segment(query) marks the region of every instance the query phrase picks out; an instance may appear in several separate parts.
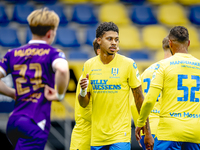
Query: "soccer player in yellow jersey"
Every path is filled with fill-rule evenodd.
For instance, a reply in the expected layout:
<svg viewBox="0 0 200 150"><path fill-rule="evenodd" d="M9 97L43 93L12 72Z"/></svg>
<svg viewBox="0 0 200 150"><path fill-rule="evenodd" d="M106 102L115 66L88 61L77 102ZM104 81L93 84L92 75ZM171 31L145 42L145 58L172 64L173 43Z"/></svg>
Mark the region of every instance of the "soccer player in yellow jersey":
<svg viewBox="0 0 200 150"><path fill-rule="evenodd" d="M92 107L92 103L89 103L86 108L82 108L79 104L78 100L78 96L80 92L80 79L83 77L81 76L77 85L76 95L75 108L75 120L76 124L72 132L71 139L70 150L90 150L91 134L91 119ZM96 55L98 55L100 52L99 45L95 39L93 42L93 47Z"/></svg>
<svg viewBox="0 0 200 150"><path fill-rule="evenodd" d="M173 56L160 62L152 78L150 88L142 106L135 133L137 139L141 138L139 137L140 129L145 125L145 120L153 108L157 98L160 92L162 92L162 96L160 110L160 118L157 130L154 149L157 150L183 150L181 149L190 150L199 150L200 148L199 144L200 142L200 105L199 101L200 97L200 60L199 60L188 53L188 47L190 43L188 31L185 27L180 26L176 26L170 30L169 37L169 43L171 51Z"/></svg>
<svg viewBox="0 0 200 150"><path fill-rule="evenodd" d="M79 102L82 107L86 107L90 103L90 97L92 97L92 113L91 136L91 150L130 150L131 128L131 114L129 100L129 96L130 88L132 89L138 111L139 113L143 100L143 96L141 86L140 76L137 67L136 63L131 59L116 53L118 48L119 40L118 32L118 27L112 22L105 22L100 24L97 28L96 33L97 42L100 46L100 55L92 58L85 62L83 72L83 78L80 82L81 90L79 96L78 95ZM154 142L152 137L148 125L145 128L148 146L152 147Z"/></svg>
<svg viewBox="0 0 200 150"><path fill-rule="evenodd" d="M156 101L155 105L153 109L149 115L149 119L151 132L152 136L155 137L159 120L160 108L160 104L159 102L161 98L160 95L159 95ZM141 76L142 86L143 92L145 97L148 92L150 87L150 85L154 70L158 67L157 64L158 62L153 64L144 71ZM164 59L168 58L172 56L171 53L169 46L169 40L168 36L164 38L162 42L162 46L164 51ZM142 139L140 139L140 142L142 146L143 150L146 150L144 142L144 135L142 135Z"/></svg>

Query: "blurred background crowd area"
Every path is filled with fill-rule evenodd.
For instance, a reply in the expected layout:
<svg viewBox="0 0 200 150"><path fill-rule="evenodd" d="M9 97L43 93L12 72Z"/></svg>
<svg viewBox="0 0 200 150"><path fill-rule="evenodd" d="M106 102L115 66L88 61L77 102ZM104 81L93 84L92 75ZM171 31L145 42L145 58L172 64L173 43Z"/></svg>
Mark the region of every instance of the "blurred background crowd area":
<svg viewBox="0 0 200 150"><path fill-rule="evenodd" d="M31 38L31 33L28 27L27 21L27 17L33 10L46 7L56 12L60 18L60 24L57 31L57 35L53 44L53 46L58 48L64 51L69 62L70 74L70 81L68 89L63 102L53 102L51 117L52 119L51 130L45 150L68 150L69 146L72 129L75 123L74 119L75 97L76 87L78 80L82 73L83 63L88 59L95 56L92 45L94 39L97 26L102 22L108 22L112 21L118 25L119 29L120 49L119 53L131 58L135 60L141 74L148 66L157 61L163 59L164 55L162 48L162 39L167 36L171 28L178 25L184 26L188 29L191 42L189 53L200 59L200 30L200 0L0 0L0 57L3 57L7 50L27 43ZM14 101L7 97L0 95L0 132L2 132L4 136L0 136L1 145L6 143L5 140L5 133L8 116L14 107ZM133 133L131 147L136 150L140 149ZM9 76L3 79L4 82L11 87L13 87L12 78Z"/></svg>

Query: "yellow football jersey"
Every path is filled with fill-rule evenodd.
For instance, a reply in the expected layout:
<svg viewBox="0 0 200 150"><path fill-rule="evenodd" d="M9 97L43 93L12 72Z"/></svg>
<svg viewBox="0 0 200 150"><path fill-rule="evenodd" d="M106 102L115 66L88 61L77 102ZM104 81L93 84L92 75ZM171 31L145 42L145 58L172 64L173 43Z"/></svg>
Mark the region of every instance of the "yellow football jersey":
<svg viewBox="0 0 200 150"><path fill-rule="evenodd" d="M153 75L151 83L151 87L157 88L162 90L162 95L160 111L160 118L158 126L157 133L158 140L179 141L183 142L187 142L200 143L200 105L199 101L200 97L200 60L196 59L196 58L189 54L181 53L177 53L171 57L164 60L160 61L157 71Z"/></svg>
<svg viewBox="0 0 200 150"><path fill-rule="evenodd" d="M129 96L130 88L135 88L141 85L140 76L137 67L136 63L131 59L116 53L114 59L108 64L103 64L100 59L100 56L97 56L90 59L84 64L84 68L83 77L86 77L86 74L89 74L89 81L88 92L90 92L92 99L92 111L91 146L95 146L108 145L115 143L122 142L130 142L131 136L131 113L130 109Z"/></svg>
<svg viewBox="0 0 200 150"><path fill-rule="evenodd" d="M92 108L92 104L91 100L86 108L82 108L79 103L78 98L78 96L80 92L80 79L83 77L81 76L77 85L76 93L75 108L75 121L76 123L74 127L72 132L71 139L70 150L78 150L76 149L83 150L90 150L91 136L91 118Z"/></svg>
<svg viewBox="0 0 200 150"><path fill-rule="evenodd" d="M156 63L154 64L153 64L144 71L141 76L142 86L144 97L148 92L150 87L151 81L154 71L158 66L157 67L157 63ZM158 124L159 120L160 106L159 99L160 101L161 96L159 96L153 109L149 115L149 120L150 124L151 134L156 134Z"/></svg>

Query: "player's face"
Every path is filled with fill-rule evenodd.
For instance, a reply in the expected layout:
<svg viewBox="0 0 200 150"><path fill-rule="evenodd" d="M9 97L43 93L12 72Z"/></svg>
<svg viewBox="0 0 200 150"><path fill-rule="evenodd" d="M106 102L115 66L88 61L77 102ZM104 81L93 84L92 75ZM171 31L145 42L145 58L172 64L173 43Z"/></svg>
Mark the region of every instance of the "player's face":
<svg viewBox="0 0 200 150"><path fill-rule="evenodd" d="M118 51L119 37L117 32L112 31L108 31L102 36L103 37L99 39L99 44L102 52L108 55L113 55Z"/></svg>

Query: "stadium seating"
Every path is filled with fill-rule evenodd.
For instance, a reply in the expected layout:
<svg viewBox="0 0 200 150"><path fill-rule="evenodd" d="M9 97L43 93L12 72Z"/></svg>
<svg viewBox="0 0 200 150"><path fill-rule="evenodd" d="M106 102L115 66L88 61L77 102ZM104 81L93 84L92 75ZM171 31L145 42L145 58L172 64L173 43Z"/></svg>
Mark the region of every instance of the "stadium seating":
<svg viewBox="0 0 200 150"><path fill-rule="evenodd" d="M132 51L128 52L127 56L133 59L134 60L148 60L152 59L151 53L147 50L141 50L137 51Z"/></svg>
<svg viewBox="0 0 200 150"><path fill-rule="evenodd" d="M70 47L75 48L80 47L80 44L77 38L77 32L76 30L72 28L60 27L59 29L58 27L57 33L56 40L55 44L58 44L64 47Z"/></svg>
<svg viewBox="0 0 200 150"><path fill-rule="evenodd" d="M104 4L100 6L99 15L99 20L102 22L109 22L111 21L119 25L126 25L130 24L131 21L130 20L126 11L126 9L124 5L120 3L110 3L108 4Z"/></svg>
<svg viewBox="0 0 200 150"><path fill-rule="evenodd" d="M60 2L68 4L75 4L86 3L90 1L91 0L60 0Z"/></svg>
<svg viewBox="0 0 200 150"><path fill-rule="evenodd" d="M133 22L140 25L144 25L157 24L157 20L154 14L153 13L152 7L145 5L136 5L138 6L133 6L131 9L131 13L130 17Z"/></svg>
<svg viewBox="0 0 200 150"><path fill-rule="evenodd" d="M64 9L63 5L59 4L55 4L57 5L45 5L46 8L47 6L50 10L54 10L58 15L60 19L60 21L59 25L63 26L66 25L67 25L68 21L68 20L65 13L64 14Z"/></svg>
<svg viewBox="0 0 200 150"><path fill-rule="evenodd" d="M189 20L193 23L197 25L200 25L200 5L196 6L191 6L190 9Z"/></svg>
<svg viewBox="0 0 200 150"><path fill-rule="evenodd" d="M9 27L4 27L0 28L0 45L4 47L17 47L21 45L18 39L17 30L14 29Z"/></svg>
<svg viewBox="0 0 200 150"><path fill-rule="evenodd" d="M32 38L32 34L30 28L27 28L26 31L26 43L28 43Z"/></svg>
<svg viewBox="0 0 200 150"><path fill-rule="evenodd" d="M49 4L53 4L57 2L57 0L33 0L38 3L47 4L48 3Z"/></svg>
<svg viewBox="0 0 200 150"><path fill-rule="evenodd" d="M184 5L195 5L200 4L200 1L198 0L178 0L176 1Z"/></svg>
<svg viewBox="0 0 200 150"><path fill-rule="evenodd" d="M109 3L118 2L120 0L91 0L92 3L98 4Z"/></svg>
<svg viewBox="0 0 200 150"><path fill-rule="evenodd" d="M146 0L120 0L120 2L127 4L134 4L139 5L140 4L141 5L142 3L143 5Z"/></svg>
<svg viewBox="0 0 200 150"><path fill-rule="evenodd" d="M189 22L186 16L184 9L181 5L177 4L172 3L174 4L160 5L157 13L158 15L158 21L159 19L160 23L162 23L168 26L183 25L187 25Z"/></svg>
<svg viewBox="0 0 200 150"><path fill-rule="evenodd" d="M86 38L85 44L87 44L91 46L93 46L93 42L96 36L96 27L88 27L85 31L85 40Z"/></svg>
<svg viewBox="0 0 200 150"><path fill-rule="evenodd" d="M27 0L5 0L6 2L13 3L27 3L29 1Z"/></svg>
<svg viewBox="0 0 200 150"><path fill-rule="evenodd" d="M1 5L0 6L0 25L3 26L4 26L8 25L9 21L8 17L5 10L5 6Z"/></svg>
<svg viewBox="0 0 200 150"><path fill-rule="evenodd" d="M76 52L78 51L70 51L67 56L68 56L68 59L73 60L86 60L90 58L90 55L86 52L80 51Z"/></svg>
<svg viewBox="0 0 200 150"><path fill-rule="evenodd" d="M140 34L138 28L134 26L129 25L127 26L123 26L119 27L119 39L120 41L119 46L121 50L129 50L140 49L144 46L143 45L140 39Z"/></svg>
<svg viewBox="0 0 200 150"><path fill-rule="evenodd" d="M169 3L176 2L176 0L146 0L150 3L156 5L166 4Z"/></svg>
<svg viewBox="0 0 200 150"><path fill-rule="evenodd" d="M25 24L29 23L27 21L27 16L35 9L33 5L29 5L25 4L27 5L22 4L19 4L15 5L13 13L13 21L15 21L21 24Z"/></svg>
<svg viewBox="0 0 200 150"><path fill-rule="evenodd" d="M189 34L190 44L189 49L198 49L199 51L200 47L200 43L198 30L194 27L192 26L186 26L186 27L188 30Z"/></svg>
<svg viewBox="0 0 200 150"><path fill-rule="evenodd" d="M80 5L75 5L73 8L72 21L76 22L80 24L84 24L89 25L97 24L98 22L98 20L94 12L94 8L95 9L93 5L89 4L78 4Z"/></svg>
<svg viewBox="0 0 200 150"><path fill-rule="evenodd" d="M164 26L160 25L151 25L143 27L142 32L143 41L146 47L150 50L154 50L161 49L162 47L162 42L163 38L167 36L168 35L168 31Z"/></svg>

